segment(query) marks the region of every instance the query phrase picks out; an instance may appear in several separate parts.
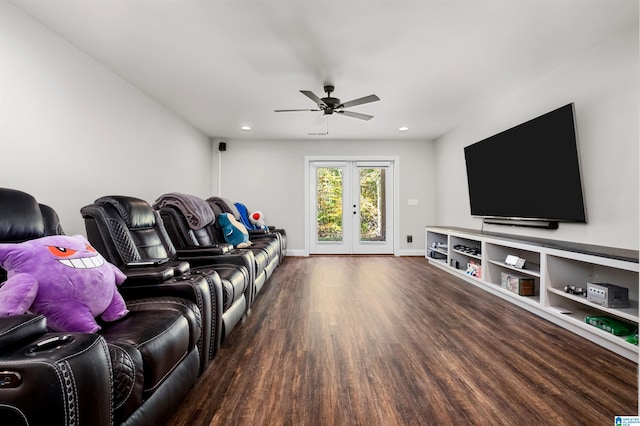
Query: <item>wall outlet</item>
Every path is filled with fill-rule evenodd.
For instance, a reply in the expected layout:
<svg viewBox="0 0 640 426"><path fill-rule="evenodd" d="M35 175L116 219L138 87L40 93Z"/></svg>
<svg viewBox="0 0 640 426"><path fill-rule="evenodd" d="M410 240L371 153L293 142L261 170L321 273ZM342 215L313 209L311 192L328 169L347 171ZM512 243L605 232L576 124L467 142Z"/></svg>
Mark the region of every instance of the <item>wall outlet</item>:
<svg viewBox="0 0 640 426"><path fill-rule="evenodd" d="M412 235L407 235L407 243L412 243L413 241Z"/></svg>

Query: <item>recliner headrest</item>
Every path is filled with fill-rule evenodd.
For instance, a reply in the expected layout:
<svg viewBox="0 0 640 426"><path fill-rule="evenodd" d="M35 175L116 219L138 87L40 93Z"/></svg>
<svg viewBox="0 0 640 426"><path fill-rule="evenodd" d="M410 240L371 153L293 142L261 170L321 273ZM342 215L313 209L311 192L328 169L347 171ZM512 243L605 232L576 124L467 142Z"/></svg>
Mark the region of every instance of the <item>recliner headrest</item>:
<svg viewBox="0 0 640 426"><path fill-rule="evenodd" d="M41 211L38 203L34 197L24 192L12 189L4 188L0 188L0 241L7 243L17 243L45 236L45 227Z"/></svg>
<svg viewBox="0 0 640 426"><path fill-rule="evenodd" d="M157 199L153 206L156 209L162 209L163 207L172 206L180 210L180 211L185 218L190 228L194 230L200 229L215 221L216 217L208 202L201 198L193 195L183 193L173 192L164 194Z"/></svg>
<svg viewBox="0 0 640 426"><path fill-rule="evenodd" d="M152 208L146 201L137 198L126 196L105 196L96 200L94 204L103 205L110 205L116 209L129 229L137 229L152 228L156 223L156 217Z"/></svg>
<svg viewBox="0 0 640 426"><path fill-rule="evenodd" d="M216 217L217 218L220 214L224 213L220 207L220 206L213 202L212 200L208 199L207 201L210 206Z"/></svg>
<svg viewBox="0 0 640 426"><path fill-rule="evenodd" d="M56 211L51 207L47 205L39 203L40 210L43 218L44 227L44 231L46 236L55 235L64 235L64 231L61 225L59 217Z"/></svg>
<svg viewBox="0 0 640 426"><path fill-rule="evenodd" d="M233 202L226 198L214 196L211 197L206 200L210 201L218 205L223 212L231 213L239 222L241 217L240 213L236 207Z"/></svg>

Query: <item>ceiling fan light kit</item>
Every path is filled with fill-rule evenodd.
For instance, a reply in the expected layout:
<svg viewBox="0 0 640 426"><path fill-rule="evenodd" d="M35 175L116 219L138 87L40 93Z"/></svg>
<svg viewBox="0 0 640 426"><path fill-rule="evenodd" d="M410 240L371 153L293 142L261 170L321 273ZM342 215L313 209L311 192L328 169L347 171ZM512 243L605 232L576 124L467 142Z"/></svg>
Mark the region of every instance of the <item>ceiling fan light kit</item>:
<svg viewBox="0 0 640 426"><path fill-rule="evenodd" d="M335 89L333 85L328 84L324 86L324 90L327 95L326 97L320 98L311 91L305 90L300 90L300 92L316 103L318 109L283 109L273 110L276 112L312 111L322 111L324 115L332 115L334 112L342 115L367 121L374 117L371 115L359 113L343 110L346 108L373 102L380 100L378 96L374 94L342 103L339 98L333 97L331 95Z"/></svg>

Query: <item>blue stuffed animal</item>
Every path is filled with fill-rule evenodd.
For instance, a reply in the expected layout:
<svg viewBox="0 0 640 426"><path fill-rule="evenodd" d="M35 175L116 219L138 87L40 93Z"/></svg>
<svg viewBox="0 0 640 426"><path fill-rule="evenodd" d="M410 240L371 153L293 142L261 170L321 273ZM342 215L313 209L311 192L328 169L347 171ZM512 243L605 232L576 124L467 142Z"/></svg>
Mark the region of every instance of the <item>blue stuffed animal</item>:
<svg viewBox="0 0 640 426"><path fill-rule="evenodd" d="M236 220L234 216L228 213L221 213L218 217L218 222L223 231L225 240L228 244L232 244L236 248L245 248L251 246L251 242L249 240L249 235L246 227Z"/></svg>

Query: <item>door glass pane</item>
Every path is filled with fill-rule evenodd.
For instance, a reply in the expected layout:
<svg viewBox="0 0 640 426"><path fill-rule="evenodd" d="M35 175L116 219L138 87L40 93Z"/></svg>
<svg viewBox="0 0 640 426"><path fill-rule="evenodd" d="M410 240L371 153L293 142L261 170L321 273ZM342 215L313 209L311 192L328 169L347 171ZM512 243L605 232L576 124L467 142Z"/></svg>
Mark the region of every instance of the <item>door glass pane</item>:
<svg viewBox="0 0 640 426"><path fill-rule="evenodd" d="M343 240L343 229L342 225L343 209L343 168L319 167L317 170L317 192L317 242L338 242Z"/></svg>
<svg viewBox="0 0 640 426"><path fill-rule="evenodd" d="M360 241L364 242L379 241L384 242L386 238L386 214L385 173L386 169L382 168L360 168L359 178L360 186Z"/></svg>

